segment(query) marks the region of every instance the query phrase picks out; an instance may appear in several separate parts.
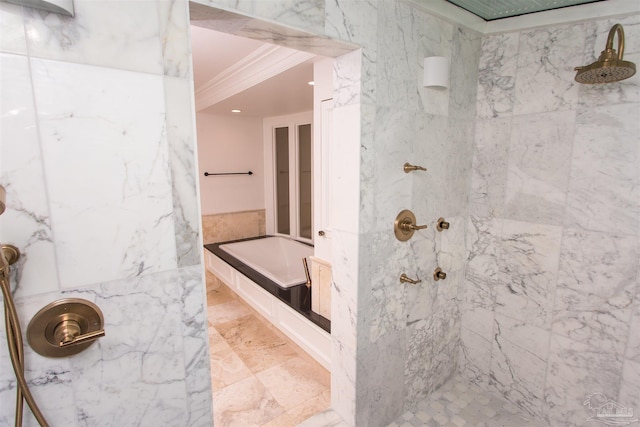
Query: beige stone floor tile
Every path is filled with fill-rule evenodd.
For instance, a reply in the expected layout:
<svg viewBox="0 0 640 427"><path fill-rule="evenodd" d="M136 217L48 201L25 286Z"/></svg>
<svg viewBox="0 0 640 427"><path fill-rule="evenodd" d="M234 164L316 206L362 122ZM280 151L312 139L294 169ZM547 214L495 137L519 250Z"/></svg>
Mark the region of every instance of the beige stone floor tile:
<svg viewBox="0 0 640 427"><path fill-rule="evenodd" d="M286 413L285 413L265 424L261 427L296 427L297 423L291 418L291 416Z"/></svg>
<svg viewBox="0 0 640 427"><path fill-rule="evenodd" d="M218 279L214 275L212 280L207 279L207 293L206 297L208 306L213 306L221 304L230 301L238 299L237 295L225 284Z"/></svg>
<svg viewBox="0 0 640 427"><path fill-rule="evenodd" d="M221 350L225 349L230 348L228 344L211 323L209 323L208 328L209 345L210 353L212 354Z"/></svg>
<svg viewBox="0 0 640 427"><path fill-rule="evenodd" d="M318 365L313 363L305 357L295 357L279 365L274 366L256 374L257 378L261 381L279 403L283 407L287 410L291 409L309 400L322 393L330 388L330 378L329 373Z"/></svg>
<svg viewBox="0 0 640 427"><path fill-rule="evenodd" d="M330 408L331 398L331 394L329 388L320 394L285 412L292 418L296 426L311 417Z"/></svg>
<svg viewBox="0 0 640 427"><path fill-rule="evenodd" d="M253 373L259 372L274 366L281 364L298 355L296 347L289 341L276 334L268 327L253 315L249 315L232 321L216 325L217 330Z"/></svg>
<svg viewBox="0 0 640 427"><path fill-rule="evenodd" d="M214 425L228 427L259 427L276 418L284 413L283 409L263 385L253 375L243 380L217 391L213 393L214 411Z"/></svg>
<svg viewBox="0 0 640 427"><path fill-rule="evenodd" d="M253 375L244 363L225 341L224 346L220 345L216 351L212 351L210 359L211 363L211 374L213 391L219 390L246 378Z"/></svg>
<svg viewBox="0 0 640 427"><path fill-rule="evenodd" d="M250 314L251 314L251 310L243 302L236 300L232 300L217 305L209 306L207 309L207 314L209 322L214 326L241 318ZM219 328L216 329L220 332Z"/></svg>

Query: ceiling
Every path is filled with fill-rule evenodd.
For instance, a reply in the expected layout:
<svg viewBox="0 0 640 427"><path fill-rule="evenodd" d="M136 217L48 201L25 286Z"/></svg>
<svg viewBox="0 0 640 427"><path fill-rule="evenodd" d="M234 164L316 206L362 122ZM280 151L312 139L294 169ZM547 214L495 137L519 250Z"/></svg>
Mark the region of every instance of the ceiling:
<svg viewBox="0 0 640 427"><path fill-rule="evenodd" d="M532 13L539 12L584 4L597 2L602 0L445 0L450 3L462 8L478 16L486 21L490 21Z"/></svg>
<svg viewBox="0 0 640 427"><path fill-rule="evenodd" d="M317 57L308 59L302 58L303 62L297 65L287 64L275 67L279 72L272 71L273 76L263 73L256 79L249 79L250 83L234 84L246 77L248 67L262 67L253 73L261 73L265 67L263 62L251 64L246 58L259 55L263 52L268 52L271 44L195 26L191 26L192 51L194 71L194 87L196 94L196 105L203 105L198 100L198 96L203 93L212 82L227 82L224 99L218 101L220 96L216 97L216 104L199 107L198 112L221 115L232 115L231 109L241 109L241 116L269 117L313 110L313 86L308 84L313 78L313 63ZM250 84L250 88L236 92L228 88L242 88Z"/></svg>

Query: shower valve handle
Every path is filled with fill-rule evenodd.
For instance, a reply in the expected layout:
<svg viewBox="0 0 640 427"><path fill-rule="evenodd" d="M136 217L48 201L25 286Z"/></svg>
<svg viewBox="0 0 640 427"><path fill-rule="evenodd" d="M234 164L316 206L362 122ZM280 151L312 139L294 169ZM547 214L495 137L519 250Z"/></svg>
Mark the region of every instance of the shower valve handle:
<svg viewBox="0 0 640 427"><path fill-rule="evenodd" d="M59 347L67 347L90 342L106 335L104 329L83 334L80 334L80 327L76 321L72 320L64 320L55 328L54 335L58 343L59 341Z"/></svg>
<svg viewBox="0 0 640 427"><path fill-rule="evenodd" d="M404 221L400 223L400 228L405 231L418 230L425 229L429 226L425 225L416 225L409 221Z"/></svg>

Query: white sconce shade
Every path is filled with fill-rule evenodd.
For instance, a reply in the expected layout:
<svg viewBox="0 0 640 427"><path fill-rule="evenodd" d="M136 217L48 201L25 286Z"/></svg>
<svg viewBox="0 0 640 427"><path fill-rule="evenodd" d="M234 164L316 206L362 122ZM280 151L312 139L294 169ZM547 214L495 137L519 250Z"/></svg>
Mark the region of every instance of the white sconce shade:
<svg viewBox="0 0 640 427"><path fill-rule="evenodd" d="M424 59L424 66L423 85L426 87L445 88L449 88L449 59L446 57L433 56L435 57L428 57Z"/></svg>

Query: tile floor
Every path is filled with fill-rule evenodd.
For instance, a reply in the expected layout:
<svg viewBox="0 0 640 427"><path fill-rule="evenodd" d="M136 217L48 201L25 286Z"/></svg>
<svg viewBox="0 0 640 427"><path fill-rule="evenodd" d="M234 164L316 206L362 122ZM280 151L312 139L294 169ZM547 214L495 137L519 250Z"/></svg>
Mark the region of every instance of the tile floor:
<svg viewBox="0 0 640 427"><path fill-rule="evenodd" d="M207 271L207 293L214 413L214 425L228 427L294 427L308 418L330 407L330 373L326 370L243 301L231 290L211 273Z"/></svg>
<svg viewBox="0 0 640 427"><path fill-rule="evenodd" d="M540 423L529 416L525 416L520 409L499 397L483 390L478 387L458 378L453 378L418 404L414 411L408 411L387 427L438 427L442 426L451 427L543 427Z"/></svg>
<svg viewBox="0 0 640 427"><path fill-rule="evenodd" d="M435 391L426 399L420 402L413 411L407 411L395 421L386 427L543 427L542 423L522 414L518 408L506 401L458 378L454 378ZM302 423L299 427L350 427L334 411L330 410L316 415Z"/></svg>

